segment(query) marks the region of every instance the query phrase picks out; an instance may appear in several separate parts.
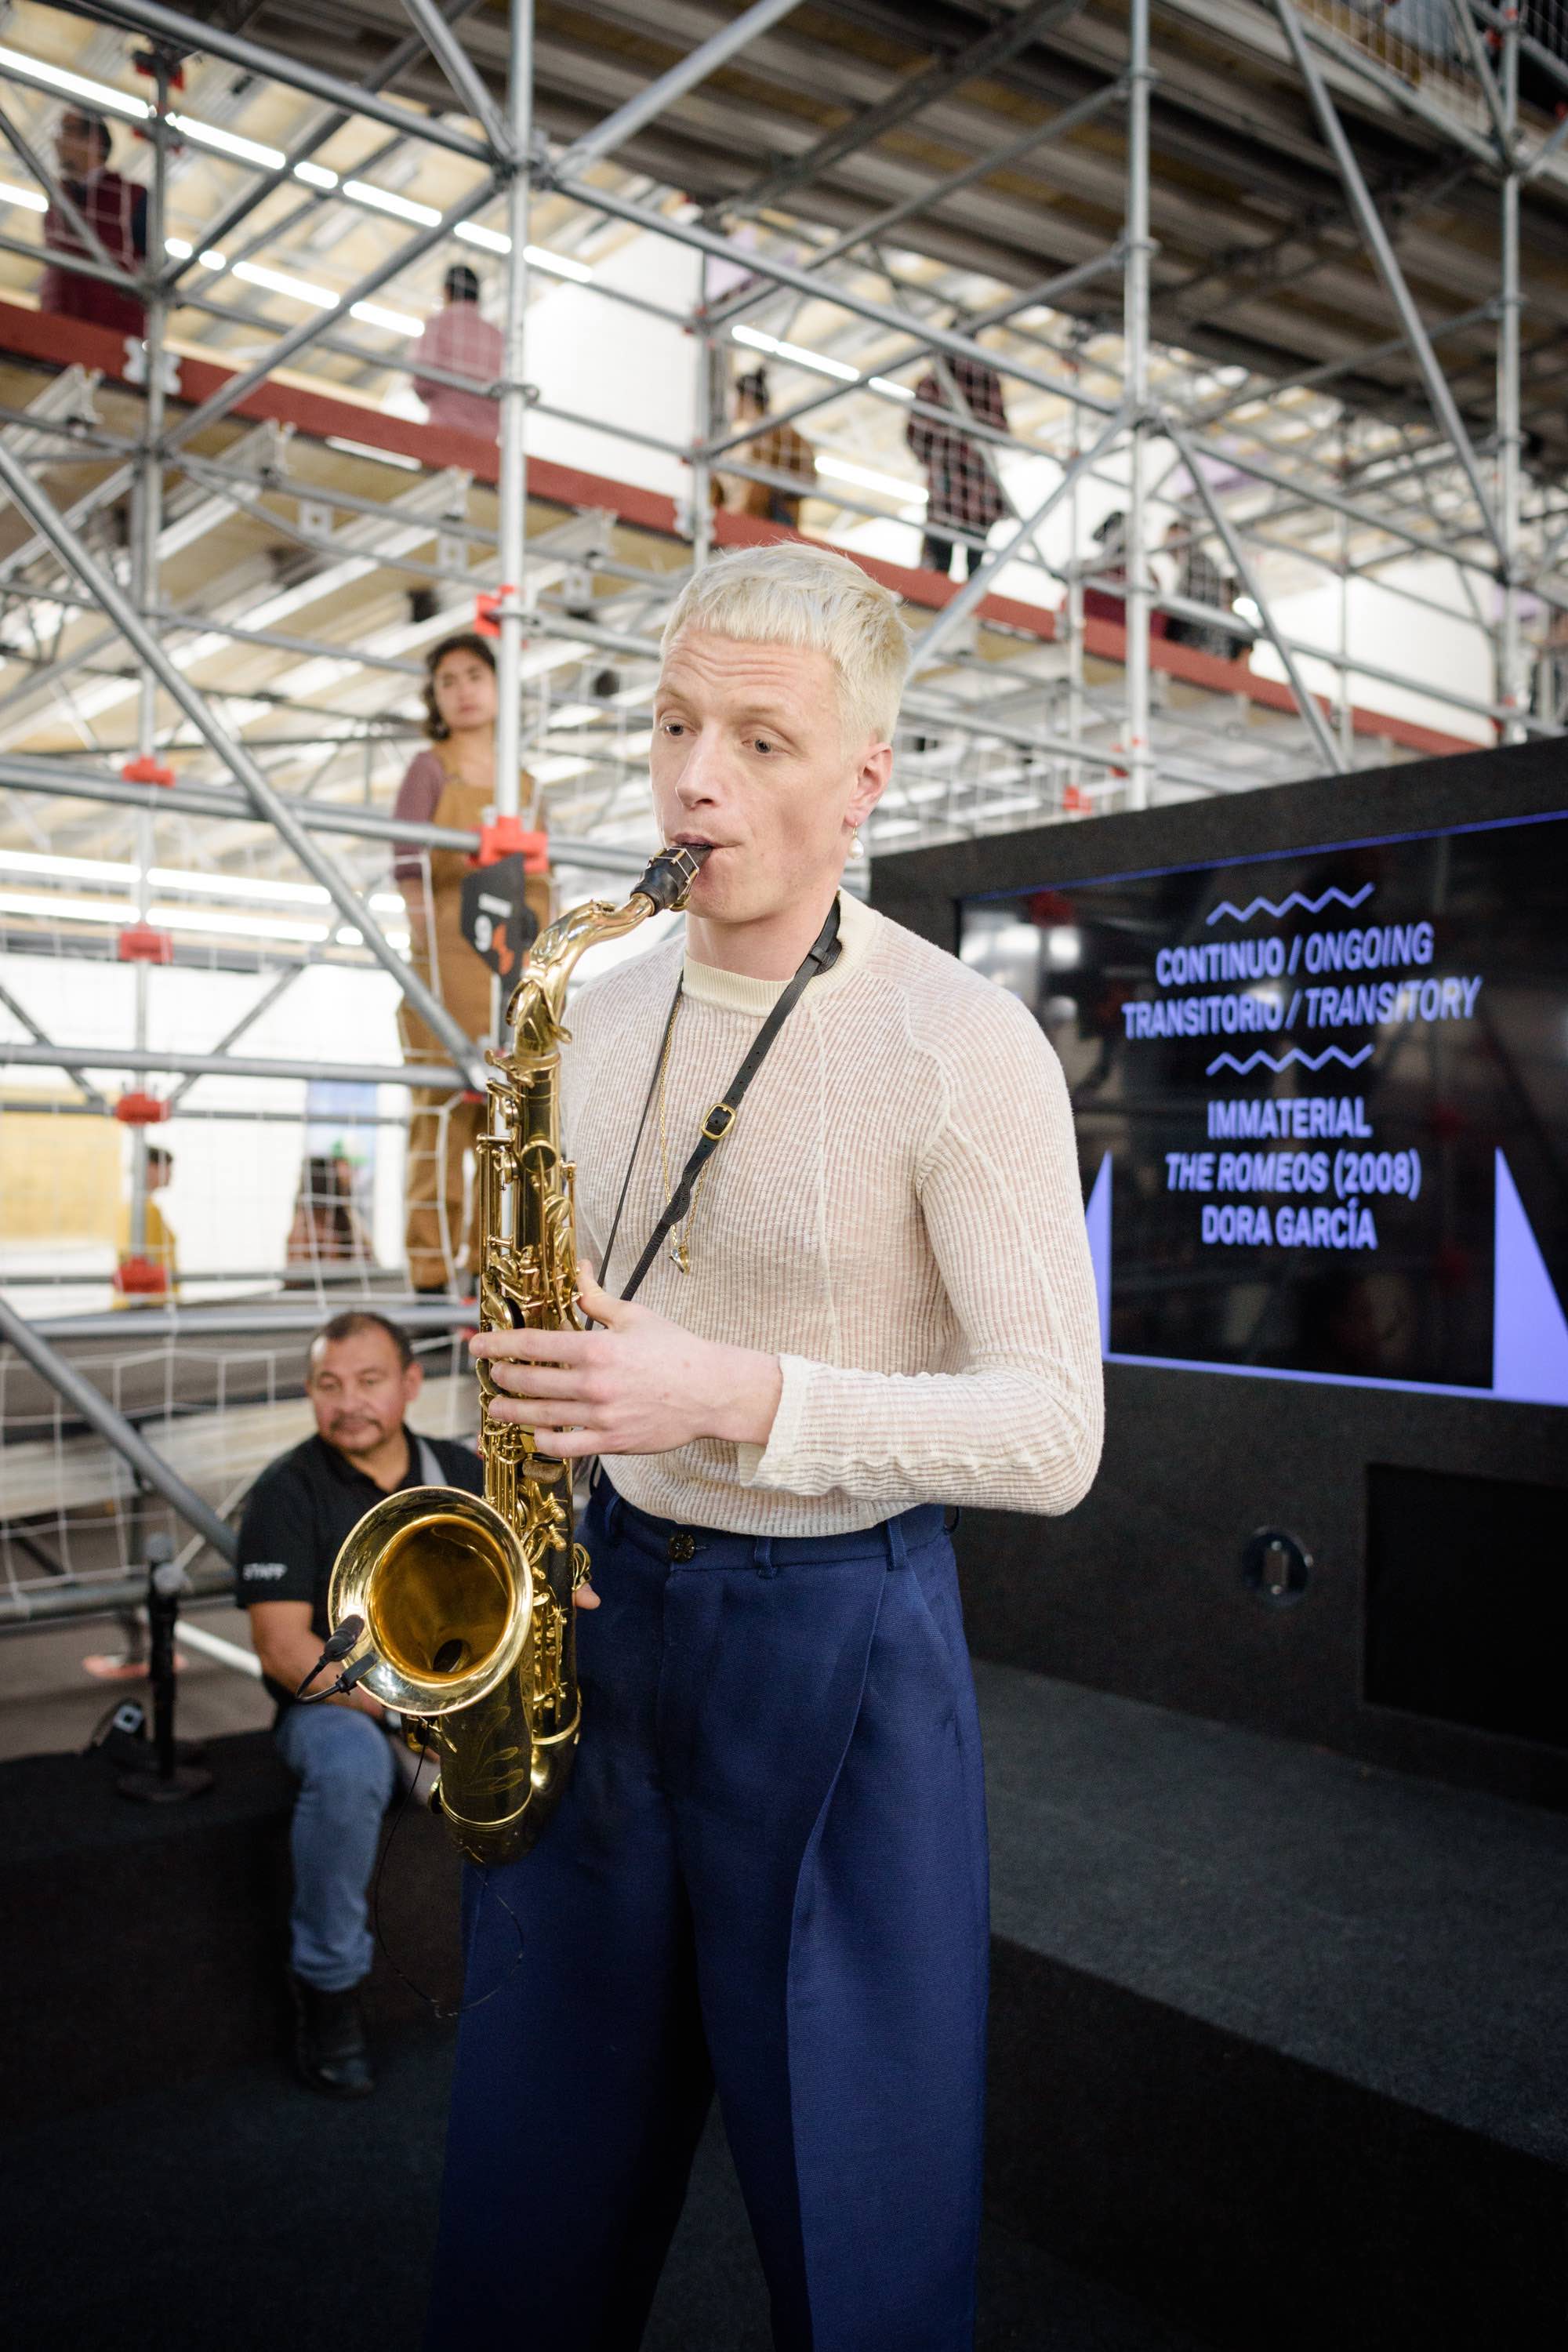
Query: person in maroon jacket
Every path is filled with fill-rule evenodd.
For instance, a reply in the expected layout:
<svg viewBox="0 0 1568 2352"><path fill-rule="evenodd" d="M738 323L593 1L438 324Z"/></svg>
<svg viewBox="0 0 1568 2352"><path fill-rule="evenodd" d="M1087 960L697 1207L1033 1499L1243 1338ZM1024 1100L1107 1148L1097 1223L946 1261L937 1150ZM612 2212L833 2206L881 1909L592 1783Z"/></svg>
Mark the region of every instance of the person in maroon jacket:
<svg viewBox="0 0 1568 2352"><path fill-rule="evenodd" d="M100 115L69 109L62 117L57 132L56 157L65 191L110 259L132 274L145 261L147 251L147 198L145 190L129 183L111 168L111 135L108 121ZM145 331L145 310L140 299L108 282L52 263L46 268L38 289L39 310L83 320L138 338ZM52 204L44 217L43 238L48 251L93 258L73 222Z"/></svg>

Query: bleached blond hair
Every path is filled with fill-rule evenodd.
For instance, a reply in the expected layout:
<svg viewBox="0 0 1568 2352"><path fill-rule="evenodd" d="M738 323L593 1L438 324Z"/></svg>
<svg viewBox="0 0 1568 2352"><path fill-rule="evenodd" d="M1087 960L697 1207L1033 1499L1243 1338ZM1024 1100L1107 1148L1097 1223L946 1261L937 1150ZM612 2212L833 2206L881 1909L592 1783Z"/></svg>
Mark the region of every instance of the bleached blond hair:
<svg viewBox="0 0 1568 2352"><path fill-rule="evenodd" d="M858 751L867 740L891 741L912 648L893 593L846 557L824 549L788 541L725 553L694 573L677 600L662 633L661 648L666 656L682 631L698 630L746 642L781 645L820 650L831 658L838 677L847 748Z"/></svg>

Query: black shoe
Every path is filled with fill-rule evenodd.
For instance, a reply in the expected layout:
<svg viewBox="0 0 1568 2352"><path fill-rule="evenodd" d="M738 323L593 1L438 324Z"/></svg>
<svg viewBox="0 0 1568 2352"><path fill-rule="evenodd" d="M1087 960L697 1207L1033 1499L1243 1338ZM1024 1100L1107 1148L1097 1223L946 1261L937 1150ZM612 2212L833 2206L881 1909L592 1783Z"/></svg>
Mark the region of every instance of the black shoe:
<svg viewBox="0 0 1568 2352"><path fill-rule="evenodd" d="M343 2099L368 2096L374 2088L357 1986L328 1992L292 1976L291 1982L296 2006L296 2057L302 2078L311 2088L326 2095Z"/></svg>

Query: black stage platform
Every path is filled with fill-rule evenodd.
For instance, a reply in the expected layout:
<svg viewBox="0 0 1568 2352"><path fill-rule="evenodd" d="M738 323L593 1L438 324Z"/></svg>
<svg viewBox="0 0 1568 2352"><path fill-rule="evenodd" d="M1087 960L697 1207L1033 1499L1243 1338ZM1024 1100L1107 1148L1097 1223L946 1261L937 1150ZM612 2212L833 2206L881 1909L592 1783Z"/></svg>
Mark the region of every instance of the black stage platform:
<svg viewBox="0 0 1568 2352"><path fill-rule="evenodd" d="M1430 2352L1561 2352L1568 2327L1568 1824L1559 1815L1380 1770L1354 1760L993 1664L979 1664L991 1807L994 1942L989 2203L1011 2226L1173 2311L1239 2352L1426 2347Z"/></svg>
<svg viewBox="0 0 1568 2352"><path fill-rule="evenodd" d="M996 1975L983 2352L1321 2352L1558 2350L1563 2339L1568 2151L1568 1826L1559 1818L1019 1672L981 1665L992 1806ZM215 1742L217 1790L171 1813L126 1805L96 1759L41 1758L1 1767L0 1864L11 1917L2 2076L16 2116L3 2207L11 2245L7 2332L26 2347L244 2352L286 2339L342 2351L415 2335L438 2168L447 2040L379 1965L372 2004L386 2078L373 2106L341 2111L295 2090L280 2068L281 1883L288 1785L263 1734ZM760 2282L721 2135L711 2135L647 2343L661 2352L744 2352L767 2341ZM434 1823L405 1817L387 1879L387 1931L405 1968L437 1990L451 1983L454 1863Z"/></svg>

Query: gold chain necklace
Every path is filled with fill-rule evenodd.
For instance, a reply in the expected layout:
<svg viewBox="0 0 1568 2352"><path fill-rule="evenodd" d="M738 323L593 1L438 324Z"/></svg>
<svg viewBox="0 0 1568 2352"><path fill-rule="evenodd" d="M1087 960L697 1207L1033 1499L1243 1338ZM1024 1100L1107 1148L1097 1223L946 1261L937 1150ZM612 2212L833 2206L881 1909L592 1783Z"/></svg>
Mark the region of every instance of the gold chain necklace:
<svg viewBox="0 0 1568 2352"><path fill-rule="evenodd" d="M667 1081L679 1014L684 1001L683 992L678 993L667 1034L659 1067L658 1086L658 1114L661 1179L667 1201L674 1189L670 1179L667 1127ZM700 1172L686 1215L667 1241L667 1252L672 1263L684 1276L692 1270L688 1238L710 1163L707 1163Z"/></svg>

